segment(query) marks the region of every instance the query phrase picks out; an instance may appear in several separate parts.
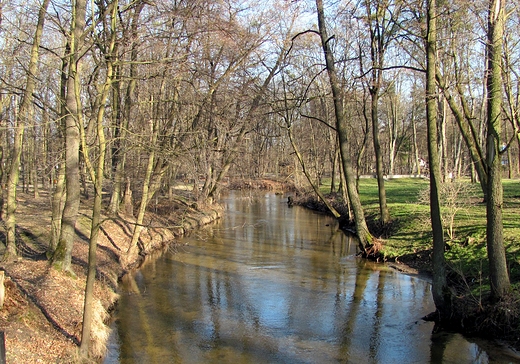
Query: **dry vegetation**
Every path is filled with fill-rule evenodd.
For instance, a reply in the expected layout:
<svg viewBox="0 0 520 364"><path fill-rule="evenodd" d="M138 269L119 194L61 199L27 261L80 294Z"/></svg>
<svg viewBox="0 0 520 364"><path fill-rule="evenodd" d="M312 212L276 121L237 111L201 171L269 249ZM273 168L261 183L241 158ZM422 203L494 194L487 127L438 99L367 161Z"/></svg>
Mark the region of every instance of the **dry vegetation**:
<svg viewBox="0 0 520 364"><path fill-rule="evenodd" d="M17 229L20 260L0 266L5 272L6 297L4 306L0 311L0 331L5 332L7 363L71 363L77 361L76 353L81 337L83 304L86 276L90 217L89 206L83 204L77 227L78 232L73 251L73 269L76 277L65 275L50 268L46 255L50 229L50 206L47 195L36 199L31 196L20 194L18 212L19 216ZM110 311L117 300L116 290L119 278L125 273L119 262L120 253L126 251L131 237L133 216L121 216L114 219L106 219L103 225L97 251L98 266L95 290L95 314L92 337L94 341L90 352L96 357L101 357L105 351L105 343L109 333L107 323ZM153 206L153 212L147 215L147 229L143 232L141 240L148 253L172 243L173 238L219 217L219 210L213 209L207 213L201 212L201 208L187 203L182 197L174 202ZM3 227L0 236L5 241Z"/></svg>

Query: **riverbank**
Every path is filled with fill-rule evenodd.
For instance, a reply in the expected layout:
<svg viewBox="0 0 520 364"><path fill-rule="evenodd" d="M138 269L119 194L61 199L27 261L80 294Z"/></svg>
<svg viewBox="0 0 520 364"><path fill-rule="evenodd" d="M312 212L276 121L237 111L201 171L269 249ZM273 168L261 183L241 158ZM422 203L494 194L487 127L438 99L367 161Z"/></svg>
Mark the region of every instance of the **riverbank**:
<svg viewBox="0 0 520 364"><path fill-rule="evenodd" d="M430 256L431 251L427 250L423 250L419 251L415 250L405 251L401 256L394 255L386 256L378 251L384 247L380 244L377 251L370 259L380 262L386 263L395 270L408 274L417 275L424 279L431 281L432 268ZM330 214L325 204L320 201L312 194L291 194L291 204L302 206L309 209L323 213ZM372 234L378 238L380 242L394 234L399 228L397 221L391 224L382 229L379 227L377 222L371 214L367 218L367 224ZM339 197L333 194L327 195L328 201L333 207L343 215L348 215L347 206L340 202ZM345 231L351 233L355 233L355 227L352 221L343 218L340 222L340 228Z"/></svg>
<svg viewBox="0 0 520 364"><path fill-rule="evenodd" d="M18 225L21 259L11 264L0 264L0 268L6 271L6 298L4 309L0 310L0 330L6 333L7 363L73 363L80 338L90 222L91 207L84 203L77 225L77 238L73 253L73 268L77 278L65 276L50 269L45 255L49 238L50 215L49 206L49 197L44 195L36 199L31 195L19 194ZM98 323L95 338L97 344L95 350L100 357L104 353L108 327L104 324L108 319L109 313L117 299L116 291L119 279L125 272L119 263L119 255L127 249L134 220L132 216L122 215L115 219L106 219L103 224L97 251L98 261L98 280L96 284L96 311L98 315L95 319ZM198 206L183 198L168 201L161 199L151 204L145 223L147 227L142 235L142 242L150 252L170 246L175 247L174 238L220 217L221 211L213 206ZM428 235L414 225L412 230L407 226L404 215L398 215L395 224L380 233L392 238L385 240L385 248L400 254L381 255L381 261L385 261L397 270L428 279L431 272L430 251L426 248L428 244ZM234 187L242 189L253 187L267 189L279 194L288 189L284 184L270 181L261 183L260 187L241 184ZM508 330L511 344L518 349L519 338L517 330ZM418 207L414 207L413 218L424 224L424 214ZM472 295L471 305L478 308L484 297ZM415 192L399 187L399 191L409 201ZM469 241L463 247L467 250L478 242ZM451 243L453 253L458 249L459 244ZM513 310L511 318L518 317L518 312ZM491 311L479 311L480 317ZM495 306L497 310L508 309L503 306ZM494 314L487 319L495 320ZM316 209L316 205L306 207ZM474 317L467 318L474 321Z"/></svg>
<svg viewBox="0 0 520 364"><path fill-rule="evenodd" d="M46 255L49 240L50 220L49 197L43 194L39 198L21 193L19 197L17 230L20 258L14 262L0 264L0 269L5 272L5 301L0 313L0 331L5 333L7 363L72 363L78 360L76 355L81 336L83 304L87 264L91 209L88 203L82 203L79 218L76 226L77 235L73 250L72 267L76 278L50 269ZM102 357L106 349L105 345L109 334L108 322L110 313L116 302L118 281L126 272L121 266L119 258L128 248L135 219L131 216L121 215L117 217L104 217L97 250L97 280L95 284L95 314L93 326L93 342L91 351L95 357ZM219 218L222 212L218 206L202 206L191 203L183 197L172 200L160 200L151 206L145 218L146 227L141 236L141 242L145 248L144 254L175 246L175 239Z"/></svg>
<svg viewBox="0 0 520 364"><path fill-rule="evenodd" d="M444 194L452 193L454 204L450 205L443 201L443 215L446 232L446 242L447 279L452 295L452 321L443 324L445 329L457 331L467 335L501 340L516 350L520 351L520 274L519 245L520 226L517 214L520 201L520 183L513 181L504 182L505 188L503 211L504 215L504 238L511 282L511 290L501 302L490 302L485 232L485 204L481 203L482 199L474 185L461 181L448 186ZM377 218L379 209L376 181L363 179L360 184L360 193L364 208L368 226L376 242L371 250L369 259L386 263L396 270L430 280L432 275L431 246L431 227L429 218L428 183L418 179L388 181L385 185L392 222L382 228ZM293 196L292 203L327 213L325 206L310 193ZM338 211L346 211L346 207L341 204L339 196L327 193L325 185L322 191ZM355 228L351 221L339 221L344 230L352 232ZM435 314L426 318L434 320Z"/></svg>

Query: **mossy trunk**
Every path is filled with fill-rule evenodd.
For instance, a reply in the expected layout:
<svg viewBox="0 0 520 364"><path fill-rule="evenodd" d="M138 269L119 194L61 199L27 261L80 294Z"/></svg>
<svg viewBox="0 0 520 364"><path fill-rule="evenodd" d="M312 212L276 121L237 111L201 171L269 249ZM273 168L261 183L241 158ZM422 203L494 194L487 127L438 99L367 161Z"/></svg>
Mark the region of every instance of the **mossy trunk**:
<svg viewBox="0 0 520 364"><path fill-rule="evenodd" d="M430 212L433 236L433 252L432 260L433 268L432 291L433 298L440 320L446 319L450 317L451 309L451 298L450 291L447 285L446 276L446 265L444 253L445 249L439 197L439 190L442 179L439 156L438 143L438 116L437 87L435 75L437 59L436 58L436 38L437 34L436 21L436 0L428 0L427 27L427 32L425 36L427 59L426 88L426 102L428 146L430 170Z"/></svg>
<svg viewBox="0 0 520 364"><path fill-rule="evenodd" d="M85 27L86 7L85 0L78 0L73 10L73 20L71 24L72 29L71 34L71 46L69 70L69 76L67 80L67 90L65 100L68 112L65 118L65 154L66 196L62 219L62 225L60 237L58 244L51 260L52 266L57 269L71 272L71 266L72 250L75 237L75 226L79 210L80 198L80 183L79 156L80 134L78 121L81 110L76 97L79 92L80 82L80 52L81 38Z"/></svg>
<svg viewBox="0 0 520 364"><path fill-rule="evenodd" d="M502 109L502 77L501 70L503 33L505 24L505 0L490 0L489 5L488 36L488 76L487 89L488 93L487 124L488 128L487 145L488 184L487 217L487 248L489 263L489 273L491 285L491 292L494 299L498 300L506 294L510 286L504 243L502 214L503 198L501 155L501 143L500 139L501 133Z"/></svg>

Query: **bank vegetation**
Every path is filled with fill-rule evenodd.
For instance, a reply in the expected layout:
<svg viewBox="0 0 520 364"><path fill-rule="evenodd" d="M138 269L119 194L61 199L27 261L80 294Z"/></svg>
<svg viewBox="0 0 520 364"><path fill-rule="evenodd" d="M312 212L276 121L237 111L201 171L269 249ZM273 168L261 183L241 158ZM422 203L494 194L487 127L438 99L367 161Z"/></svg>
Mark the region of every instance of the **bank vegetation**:
<svg viewBox="0 0 520 364"><path fill-rule="evenodd" d="M512 286L505 299L497 303L491 299L488 261L486 245L486 205L483 201L483 195L479 186L467 179L455 179L444 184L440 194L441 216L444 228L447 287L452 293L452 320L439 324L438 328L454 330L470 335L502 340L518 350L520 346L520 224L517 213L520 203L520 179L504 180L504 245ZM367 215L368 225L377 242L366 258L391 265L396 270L431 281L434 274L432 256L432 234L430 216L429 179L406 176L395 176L387 179L388 207L393 218L392 223L382 226L378 220L377 180L373 178L360 178L360 193ZM298 191L291 199L293 204L328 213L326 206L308 188ZM327 178L321 187L323 195L339 210L349 209L342 202L337 193L330 193L330 185ZM352 233L353 225L347 219L339 226L348 233ZM435 321L435 313L424 318Z"/></svg>

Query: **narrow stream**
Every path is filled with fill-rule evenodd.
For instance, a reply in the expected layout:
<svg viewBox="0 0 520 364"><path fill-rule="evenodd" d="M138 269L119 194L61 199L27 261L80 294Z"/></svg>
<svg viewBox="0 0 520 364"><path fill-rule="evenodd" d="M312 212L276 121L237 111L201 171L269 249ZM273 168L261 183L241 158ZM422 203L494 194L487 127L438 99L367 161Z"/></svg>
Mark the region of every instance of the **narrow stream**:
<svg viewBox="0 0 520 364"><path fill-rule="evenodd" d="M434 310L429 282L398 273L384 266L355 258L356 242L339 230L334 219L299 207L289 208L283 198L270 193L252 195L235 192L226 197L226 214L219 222L182 240L183 246L174 254L167 252L158 258L149 260L138 273L127 276L121 286L121 296L105 363L389 363L507 363L516 361L506 351L494 349L491 342L472 342L458 334L432 334L433 325L420 319Z"/></svg>

